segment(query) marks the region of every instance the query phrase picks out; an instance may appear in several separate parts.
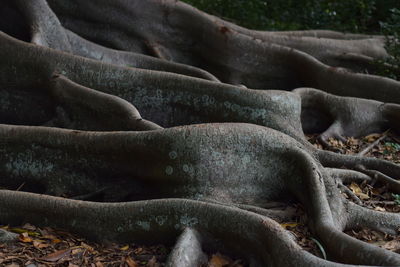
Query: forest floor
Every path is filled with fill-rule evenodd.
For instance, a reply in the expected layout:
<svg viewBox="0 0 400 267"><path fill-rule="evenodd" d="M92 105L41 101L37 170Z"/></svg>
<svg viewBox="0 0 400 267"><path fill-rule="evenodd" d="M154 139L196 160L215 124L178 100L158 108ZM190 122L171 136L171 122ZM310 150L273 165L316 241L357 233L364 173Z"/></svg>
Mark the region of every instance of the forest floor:
<svg viewBox="0 0 400 267"><path fill-rule="evenodd" d="M57 266L75 267L79 266L104 267L108 266L135 267L143 266L150 267L163 267L171 248L160 245L154 246L142 246L135 244L116 244L112 243L106 244L95 243L62 230L49 228L40 228L27 224L22 226L0 226L6 230L19 234L18 241L10 244L0 244L0 266L13 267L26 266L30 267ZM372 134L360 139L349 138L344 142L332 139L330 141L331 149L339 153L352 154L362 153L368 156L389 160L396 163L400 163L400 137L390 132L380 134ZM363 206L379 211L400 212L400 195L395 195L387 191L386 186L372 183L353 183L346 186L362 201ZM292 233L303 248L320 257L325 258L325 252L323 247L307 228L307 219L300 204L291 204L292 208L296 209L298 215L295 220L288 222L280 222L282 226ZM400 235L392 236L368 229L360 229L356 231L348 231L347 234L364 241L392 251L400 253ZM209 254L209 261L207 267L243 267L248 265L242 261L230 258L217 252ZM316 134L308 137L311 143L320 148L323 148L316 140ZM343 193L345 197L351 200L351 196Z"/></svg>

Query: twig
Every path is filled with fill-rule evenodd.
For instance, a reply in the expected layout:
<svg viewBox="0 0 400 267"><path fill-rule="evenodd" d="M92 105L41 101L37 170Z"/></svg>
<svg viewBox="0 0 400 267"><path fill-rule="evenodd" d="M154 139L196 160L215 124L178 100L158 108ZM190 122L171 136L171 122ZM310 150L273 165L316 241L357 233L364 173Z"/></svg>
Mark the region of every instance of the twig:
<svg viewBox="0 0 400 267"><path fill-rule="evenodd" d="M325 250L320 242L316 239L312 237L310 239L315 242L317 246L320 250L322 254L324 259L326 260L327 259L327 255L325 251Z"/></svg>
<svg viewBox="0 0 400 267"><path fill-rule="evenodd" d="M357 154L359 156L364 156L373 148L386 138L390 130L387 130L387 131L383 133L381 137L380 137Z"/></svg>
<svg viewBox="0 0 400 267"><path fill-rule="evenodd" d="M354 193L346 186L340 183L339 182L338 186L342 193L344 193L356 203L356 204L360 205L364 204L363 203L359 197Z"/></svg>
<svg viewBox="0 0 400 267"><path fill-rule="evenodd" d="M87 194L81 195L70 197L70 199L81 200L88 200L90 199L98 196L108 189L108 187L103 187L105 188L102 188L94 192L92 192Z"/></svg>
<svg viewBox="0 0 400 267"><path fill-rule="evenodd" d="M24 182L15 190L17 191L21 190L21 189L25 184L25 182Z"/></svg>

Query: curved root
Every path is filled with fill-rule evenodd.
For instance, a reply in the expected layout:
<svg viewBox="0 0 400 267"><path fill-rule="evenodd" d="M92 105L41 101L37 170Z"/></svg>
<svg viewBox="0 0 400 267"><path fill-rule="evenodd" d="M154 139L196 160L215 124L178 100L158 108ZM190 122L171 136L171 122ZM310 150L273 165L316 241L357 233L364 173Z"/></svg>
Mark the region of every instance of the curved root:
<svg viewBox="0 0 400 267"><path fill-rule="evenodd" d="M315 150L314 152L316 156L325 168L326 167L340 168L344 167L349 169L358 170L370 176L372 179L377 178L384 182L389 183L397 192L398 188L397 186L398 182L395 178L400 177L400 166L394 163L379 159L373 158L339 154L329 151Z"/></svg>
<svg viewBox="0 0 400 267"><path fill-rule="evenodd" d="M307 126L306 122L310 120L329 118L331 122L329 126L325 129L319 138L325 144L329 138L334 138L345 142L345 137L357 137L367 135L371 133L380 132L389 128L389 121L394 121L389 119L389 105L385 109L385 104L377 101L348 97L341 97L326 93L322 91L310 88L299 88L292 91L301 96L302 102L302 124ZM305 132L315 132L320 129L305 128ZM391 104L392 109L400 110L400 106L395 104ZM308 116L307 115L307 109L317 111ZM324 117L318 116L318 112L326 115Z"/></svg>
<svg viewBox="0 0 400 267"><path fill-rule="evenodd" d="M348 184L352 182L372 181L371 180L373 179L371 177L361 172L356 171L352 170L343 169L331 168L325 168L325 172L326 170L332 178L339 181L343 184Z"/></svg>
<svg viewBox="0 0 400 267"><path fill-rule="evenodd" d="M39 226L45 225L60 227L97 240L112 240L122 242L130 242L149 243L149 235L153 236L152 242L173 242L181 231L187 227L191 227L206 232L216 239L223 240L224 245L250 262L257 263L262 266L268 265L283 266L315 266L338 267L342 265L326 261L316 257L302 250L293 240L290 234L283 229L279 224L263 216L229 207L197 201L181 199L169 199L110 204L106 203L84 202L28 193L0 190L0 200L1 222L20 224L28 221ZM242 225L245 220L246 226Z"/></svg>
<svg viewBox="0 0 400 267"><path fill-rule="evenodd" d="M358 229L364 227L372 229L393 235L398 235L400 228L400 214L394 213L385 212L381 212L362 207L351 202L348 202L349 213L350 215L348 223L346 227L348 229Z"/></svg>
<svg viewBox="0 0 400 267"><path fill-rule="evenodd" d="M400 265L400 256L396 253L389 251L361 241L347 235L331 226L323 225L319 225L317 230L319 237L326 247L328 251L334 258L338 259L342 262L353 264L369 265L386 266L384 265L393 266Z"/></svg>

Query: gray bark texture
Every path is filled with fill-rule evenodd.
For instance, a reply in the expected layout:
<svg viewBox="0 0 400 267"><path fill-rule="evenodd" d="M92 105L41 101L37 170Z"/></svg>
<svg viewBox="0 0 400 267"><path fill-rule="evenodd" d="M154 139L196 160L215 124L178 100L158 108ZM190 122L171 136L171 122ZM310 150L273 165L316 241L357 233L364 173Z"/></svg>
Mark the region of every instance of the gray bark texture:
<svg viewBox="0 0 400 267"><path fill-rule="evenodd" d="M375 211L349 201L341 193L345 183L361 180L377 180L388 185L392 193L400 193L400 166L381 160L358 156L342 155L314 148L306 139L304 133L320 132L320 142L327 144L328 138L356 137L389 129L400 130L400 82L382 77L364 74L374 72L374 60L387 58L383 37L346 34L329 31L270 32L248 30L205 13L178 1L168 0L2 0L0 7L0 187L9 189L0 190L0 224L28 223L64 228L99 241L163 243L174 245L166 266L199 266L206 261L205 253L216 248L246 259L250 266L400 266L400 255L357 240L345 234L344 230L366 227L393 234L400 228L400 214ZM274 208L276 202L300 202L308 215L308 226L328 253L328 260L321 259L303 250L279 223L292 219L293 211Z"/></svg>

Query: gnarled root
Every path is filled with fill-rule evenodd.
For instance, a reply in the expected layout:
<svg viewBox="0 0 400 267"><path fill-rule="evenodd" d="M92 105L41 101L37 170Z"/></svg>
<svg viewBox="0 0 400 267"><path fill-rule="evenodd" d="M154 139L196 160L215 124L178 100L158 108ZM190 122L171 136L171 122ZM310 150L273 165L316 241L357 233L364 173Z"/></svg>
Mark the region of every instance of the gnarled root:
<svg viewBox="0 0 400 267"><path fill-rule="evenodd" d="M60 23L56 15L50 8L45 0L40 0L36 1L16 1L16 3L3 3L3 8L9 8L8 12L14 11L15 13L13 18L15 21L10 21L7 23L14 23L17 21L24 21L28 23L29 33L22 33L24 30L20 28L5 31L14 36L25 35L30 35L30 42L39 45L85 57L113 64L138 68L170 72L219 82L218 79L209 73L201 69L187 65L161 60L141 54L111 49L91 42L64 28Z"/></svg>
<svg viewBox="0 0 400 267"><path fill-rule="evenodd" d="M302 102L302 121L303 129L306 133L315 132L323 132L319 137L320 142L328 146L328 138L334 138L345 142L345 137L356 137L365 136L371 133L381 132L396 124L396 120L392 118L400 111L400 106L395 104L386 104L376 101L350 97L341 97L325 93L322 91L310 88L299 88L292 91L301 96ZM325 122L325 125L321 124Z"/></svg>
<svg viewBox="0 0 400 267"><path fill-rule="evenodd" d="M215 239L221 240L224 247L239 256L244 258L249 262L261 266L269 265L276 266L313 266L334 267L349 266L323 260L304 251L295 243L290 235L278 224L268 218L235 208L191 200L177 199L154 200L126 203L117 203L113 204L76 201L48 196L0 190L0 199L1 223L20 224L27 221L39 225L45 225L59 227L70 230L95 240L111 240L121 242L130 242L149 243L149 234L153 237L151 242L173 243L181 231L189 227L205 233ZM191 240L187 242L196 242L198 247L198 239ZM389 260L386 264L394 263Z"/></svg>
<svg viewBox="0 0 400 267"><path fill-rule="evenodd" d="M1 191L5 200L0 202L2 221L9 223L20 223L26 221L63 227L97 238L99 233L105 237L123 241L131 238L136 241L148 239L147 235L153 231L161 239L152 242L169 242L177 236L180 228L192 227L200 233L205 232L224 243L229 250L236 252L240 248L248 260L281 266L290 266L296 260L303 266L341 266L335 263L323 261L301 250L288 235L284 230L266 216L279 220L290 218L290 212L262 209L263 203L276 199L295 199L303 204L308 215L310 228L337 261L350 263L369 264L371 259L366 254L373 255L374 263L381 265L399 264L400 256L365 244L346 236L341 232L346 226L349 215L345 201L337 187L338 175L343 181L348 173L330 169L325 170L303 146L288 136L267 128L248 124L206 124L143 132L83 132L48 128L13 126L2 126L3 149L1 170L4 185L15 183L36 181L42 185L46 193L58 195L84 194L82 187L95 191L110 185L124 184L126 199L135 200L147 198L176 197L197 199L204 201L175 200L160 200L107 204L68 200L17 192ZM200 245L202 238L184 235L180 240L193 240L193 252L187 252L178 244L174 253L194 253L200 261L201 255ZM211 200L225 204L205 203L204 200ZM341 248L352 245L351 253ZM334 241L341 242L339 249L334 246ZM83 168L75 168L73 173L69 168L75 165ZM122 188L117 187L116 192L121 195ZM60 214L74 219L65 220ZM243 246L252 243L246 251ZM268 243L260 234L270 239ZM337 177L330 176L333 171ZM14 205L33 205L28 207ZM150 167L146 162L153 162ZM281 257L284 252L288 257ZM237 232L233 236L231 230Z"/></svg>
<svg viewBox="0 0 400 267"><path fill-rule="evenodd" d="M369 176L372 180L377 181L388 184L390 190L396 193L400 193L400 181L398 180L400 176L400 166L396 164L387 161L374 158L363 157L357 156L337 154L329 151L316 150L315 153L317 157L324 167L328 167L341 168L343 167L361 172Z"/></svg>
<svg viewBox="0 0 400 267"><path fill-rule="evenodd" d="M127 54L96 47L66 32L62 27L68 28L79 35L121 50L164 57L176 62L204 69L209 73L196 69L184 69L183 65L167 67L164 63L155 60L153 65L166 66L153 68L159 70L175 72L216 81L215 77L230 84L243 84L250 88L275 88L288 90L304 86L316 87L335 94L369 98L387 102L400 103L400 82L371 75L354 74L332 66L368 69L373 58L385 57L386 53L383 47L384 41L380 38L361 40L343 40L307 37L289 37L282 35L249 31L209 16L184 4L173 1L162 2L154 1L132 1L128 7L124 1L117 1L110 5L107 1L95 2L78 2L68 5L55 1L47 1L55 12L50 10L44 0L42 5L35 8L30 5L18 7L29 14L35 19L28 19L27 23L39 22L48 39L57 39L58 34L53 34L54 29L48 26L43 18L43 13L57 20L57 29L69 38L66 42L78 48L71 48L74 53L96 59L118 58L134 58L134 54ZM140 61L147 61L142 66L153 61L138 58L138 63L132 65L140 67ZM101 14L93 10L109 9L108 14ZM110 63L125 64L123 59L116 59ZM84 47L92 49L94 53L86 53ZM152 17L142 10L151 10ZM51 41L42 43L51 47ZM191 19L192 23L187 23L188 15ZM139 30L135 25L144 25ZM116 16L116 12L121 12L124 14ZM103 27L104 22L109 27ZM208 36L205 41L202 36ZM58 21L61 17L62 25ZM181 36L177 40L174 36ZM380 88L379 93L375 88Z"/></svg>

